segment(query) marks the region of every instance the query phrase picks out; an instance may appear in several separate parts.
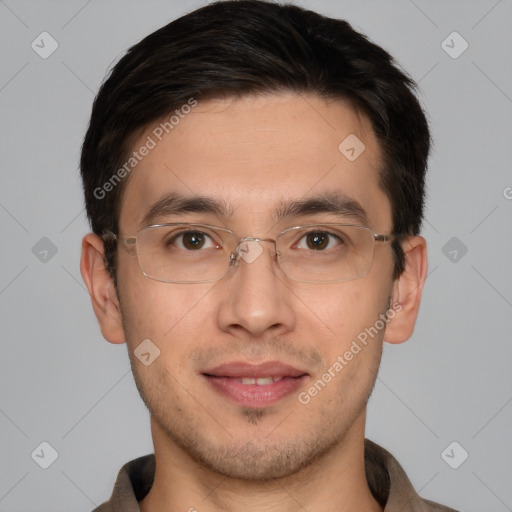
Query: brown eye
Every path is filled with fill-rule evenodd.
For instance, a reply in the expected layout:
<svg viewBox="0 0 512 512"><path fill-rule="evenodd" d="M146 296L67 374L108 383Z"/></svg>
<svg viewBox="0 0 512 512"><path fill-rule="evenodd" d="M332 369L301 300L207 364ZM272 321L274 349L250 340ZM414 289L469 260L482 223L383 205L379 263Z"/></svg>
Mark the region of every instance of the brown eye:
<svg viewBox="0 0 512 512"><path fill-rule="evenodd" d="M308 248L315 250L324 249L328 246L329 242L329 234L324 232L313 232L306 235L306 243Z"/></svg>
<svg viewBox="0 0 512 512"><path fill-rule="evenodd" d="M206 237L205 233L197 232L186 232L181 235L182 239L182 243L185 248L194 250L195 249L199 249L203 247L205 243Z"/></svg>
<svg viewBox="0 0 512 512"><path fill-rule="evenodd" d="M303 250L312 251L325 252L340 249L345 243L345 238L343 233L336 234L332 232L328 231L310 230L301 235L300 239L296 244L295 248Z"/></svg>

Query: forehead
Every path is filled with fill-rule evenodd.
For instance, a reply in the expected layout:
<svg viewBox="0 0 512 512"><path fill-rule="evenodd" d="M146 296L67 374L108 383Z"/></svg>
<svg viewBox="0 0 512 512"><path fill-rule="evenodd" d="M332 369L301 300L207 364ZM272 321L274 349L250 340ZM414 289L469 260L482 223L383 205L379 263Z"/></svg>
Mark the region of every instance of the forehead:
<svg viewBox="0 0 512 512"><path fill-rule="evenodd" d="M233 223L252 221L262 230L282 203L338 192L362 204L374 228L390 226L391 215L389 201L379 186L379 170L382 164L380 148L368 118L341 100L327 100L314 95L300 95L291 93L262 96L249 96L238 99L204 101L175 113L173 120L170 115L147 127L133 145L132 150L139 153L137 163L130 173L122 198L120 228L124 232L143 227L141 223L148 210L168 194L209 197L228 205ZM144 146L152 148L147 151L139 151Z"/></svg>

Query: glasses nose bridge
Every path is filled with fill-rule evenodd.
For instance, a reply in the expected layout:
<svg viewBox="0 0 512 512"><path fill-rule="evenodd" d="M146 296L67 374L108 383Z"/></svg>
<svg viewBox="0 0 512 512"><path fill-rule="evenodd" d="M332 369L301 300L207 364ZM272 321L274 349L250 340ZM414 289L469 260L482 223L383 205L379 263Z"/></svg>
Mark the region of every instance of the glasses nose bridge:
<svg viewBox="0 0 512 512"><path fill-rule="evenodd" d="M242 259L246 260L249 263L255 260L264 250L262 246L260 250L255 250L250 248L249 243L254 242L259 245L259 242L269 242L274 244L274 250L272 255L278 262L277 240L272 238L262 238L249 236L240 238L237 240L237 244L230 256L229 266L234 266Z"/></svg>
<svg viewBox="0 0 512 512"><path fill-rule="evenodd" d="M238 245L239 245L244 242L249 241L261 242L260 241L266 242L270 242L274 243L274 247L276 244L276 239L270 238L249 237L248 237L243 237L238 240Z"/></svg>

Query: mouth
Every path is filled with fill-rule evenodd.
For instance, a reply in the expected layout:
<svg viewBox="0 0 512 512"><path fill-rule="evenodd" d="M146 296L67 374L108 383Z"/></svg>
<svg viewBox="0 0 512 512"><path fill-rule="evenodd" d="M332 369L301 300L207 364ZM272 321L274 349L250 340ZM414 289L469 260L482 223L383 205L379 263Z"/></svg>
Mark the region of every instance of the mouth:
<svg viewBox="0 0 512 512"><path fill-rule="evenodd" d="M277 377L247 377L233 378L233 382L239 382L245 385L251 385L266 386L272 384L273 382L277 382L287 377L285 376L279 376Z"/></svg>
<svg viewBox="0 0 512 512"><path fill-rule="evenodd" d="M291 366L275 361L254 365L243 362L236 362L221 365L202 373L209 384L211 389L222 396L239 405L252 408L261 408L275 404L301 387L309 376L307 372Z"/></svg>

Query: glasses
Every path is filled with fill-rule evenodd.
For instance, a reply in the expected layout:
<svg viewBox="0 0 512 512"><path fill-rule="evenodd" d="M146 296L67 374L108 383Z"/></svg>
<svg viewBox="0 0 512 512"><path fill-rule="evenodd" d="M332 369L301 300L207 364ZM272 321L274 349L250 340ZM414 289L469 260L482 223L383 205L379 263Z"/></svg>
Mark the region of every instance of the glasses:
<svg viewBox="0 0 512 512"><path fill-rule="evenodd" d="M228 229L205 224L189 223L169 223L148 226L139 231L135 236L122 237L110 232L103 237L117 239L125 245L129 252L136 252L141 271L146 277L159 281L171 283L203 283L217 281L225 277L243 258L247 264L254 262L264 251L262 242L274 243L273 258L288 279L306 283L320 283L343 282L364 277L371 270L376 242L388 243L398 235L375 234L370 228L354 225L327 223L291 227L279 233L275 239L247 237L241 238Z"/></svg>

